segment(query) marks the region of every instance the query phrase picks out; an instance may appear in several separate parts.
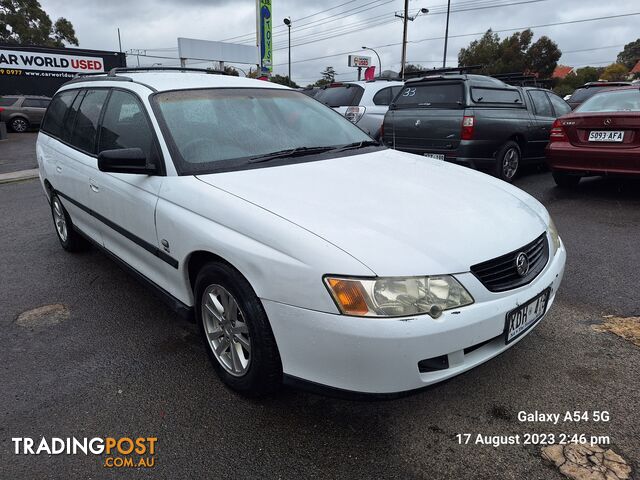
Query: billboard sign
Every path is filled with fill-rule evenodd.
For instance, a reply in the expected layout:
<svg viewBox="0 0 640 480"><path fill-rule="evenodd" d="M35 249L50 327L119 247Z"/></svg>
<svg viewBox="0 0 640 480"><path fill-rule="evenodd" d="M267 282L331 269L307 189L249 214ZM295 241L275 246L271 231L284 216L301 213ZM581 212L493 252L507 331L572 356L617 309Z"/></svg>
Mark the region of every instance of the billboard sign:
<svg viewBox="0 0 640 480"><path fill-rule="evenodd" d="M104 64L101 58L92 57L69 54L58 54L33 51L23 51L0 49L0 69L5 70L32 70L46 72L92 73L99 73L104 72Z"/></svg>
<svg viewBox="0 0 640 480"><path fill-rule="evenodd" d="M187 59L206 60L255 65L259 63L258 50L256 46L238 44L186 38L178 38L178 54L180 59Z"/></svg>
<svg viewBox="0 0 640 480"><path fill-rule="evenodd" d="M348 60L348 66L353 67L358 67L367 68L371 66L371 57L356 55L349 55Z"/></svg>
<svg viewBox="0 0 640 480"><path fill-rule="evenodd" d="M272 70L273 61L272 60L272 54L273 50L272 45L272 25L271 0L257 0L258 12L258 29L260 48L260 65L262 73L269 74Z"/></svg>

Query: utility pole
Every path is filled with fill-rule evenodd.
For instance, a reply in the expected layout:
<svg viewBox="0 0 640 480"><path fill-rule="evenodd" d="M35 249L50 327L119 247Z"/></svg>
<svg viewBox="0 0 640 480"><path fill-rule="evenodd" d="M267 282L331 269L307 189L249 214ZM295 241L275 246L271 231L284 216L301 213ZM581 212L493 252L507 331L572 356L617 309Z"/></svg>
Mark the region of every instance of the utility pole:
<svg viewBox="0 0 640 480"><path fill-rule="evenodd" d="M120 28L118 27L117 29L119 45L119 52L122 53L121 37L120 32Z"/></svg>
<svg viewBox="0 0 640 480"><path fill-rule="evenodd" d="M447 52L448 40L449 24L450 12L450 8L451 0L448 0L447 10L446 23L445 38L444 45L443 66L443 68L446 68L446 62Z"/></svg>
<svg viewBox="0 0 640 480"><path fill-rule="evenodd" d="M408 21L413 21L421 14L425 14L429 13L429 10L425 8L421 8L415 15L409 16L408 10L408 6L409 0L404 0L404 13L402 14L395 13L395 17L403 19L403 32L402 55L401 71L402 73L401 78L404 79L405 77L406 50L407 42L407 37Z"/></svg>
<svg viewBox="0 0 640 480"><path fill-rule="evenodd" d="M405 74L406 52L407 40L408 18L409 17L408 12L409 0L404 0L403 28L403 42L402 47L401 70L401 77L404 81Z"/></svg>

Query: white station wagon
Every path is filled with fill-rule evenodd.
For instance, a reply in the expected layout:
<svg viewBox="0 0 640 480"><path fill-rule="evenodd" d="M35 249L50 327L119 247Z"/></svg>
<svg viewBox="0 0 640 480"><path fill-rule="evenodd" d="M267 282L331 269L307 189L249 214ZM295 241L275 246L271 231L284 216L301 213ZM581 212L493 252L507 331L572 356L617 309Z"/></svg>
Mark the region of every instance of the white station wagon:
<svg viewBox="0 0 640 480"><path fill-rule="evenodd" d="M514 186L472 170L382 147L338 113L299 92L268 82L199 72L120 69L104 75L81 77L63 85L50 104L36 146L41 181L50 203L57 235L64 250L75 251L92 242L135 273L179 312L196 318L216 372L229 387L248 395L267 394L285 383L339 391L387 394L417 389L451 377L493 358L522 339L548 312L562 279L567 254L549 215L540 203Z"/></svg>

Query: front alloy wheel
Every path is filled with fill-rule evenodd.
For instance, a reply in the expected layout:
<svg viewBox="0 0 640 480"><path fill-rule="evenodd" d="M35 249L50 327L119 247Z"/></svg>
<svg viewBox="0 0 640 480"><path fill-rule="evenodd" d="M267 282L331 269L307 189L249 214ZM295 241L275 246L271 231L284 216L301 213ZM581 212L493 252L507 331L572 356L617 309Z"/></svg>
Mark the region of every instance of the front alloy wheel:
<svg viewBox="0 0 640 480"><path fill-rule="evenodd" d="M282 381L282 365L279 353L271 327L262 303L249 283L238 271L229 265L221 262L211 262L202 266L195 279L194 294L196 301L195 312L205 347L216 372L224 383L234 390L249 396L258 396L273 392L278 389Z"/></svg>
<svg viewBox="0 0 640 480"><path fill-rule="evenodd" d="M237 377L242 376L247 372L251 359L251 341L243 312L239 307L235 298L221 285L214 284L207 287L202 298L202 315L205 333L212 353L224 369L230 374Z"/></svg>

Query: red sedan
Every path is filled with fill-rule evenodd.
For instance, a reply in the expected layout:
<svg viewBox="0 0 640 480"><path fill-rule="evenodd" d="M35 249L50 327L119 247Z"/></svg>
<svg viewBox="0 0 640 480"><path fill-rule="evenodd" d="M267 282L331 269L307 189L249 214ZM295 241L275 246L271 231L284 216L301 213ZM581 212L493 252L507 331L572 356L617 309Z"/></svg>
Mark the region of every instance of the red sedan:
<svg viewBox="0 0 640 480"><path fill-rule="evenodd" d="M640 87L635 86L619 88L599 93L587 100L571 113L557 119L551 130L549 143L546 149L547 162L552 170L554 179L559 187L569 187L577 185L583 176L596 175L640 175Z"/></svg>

